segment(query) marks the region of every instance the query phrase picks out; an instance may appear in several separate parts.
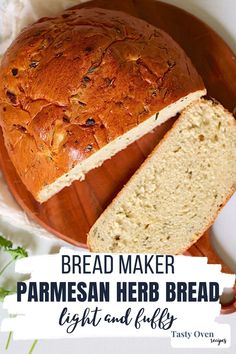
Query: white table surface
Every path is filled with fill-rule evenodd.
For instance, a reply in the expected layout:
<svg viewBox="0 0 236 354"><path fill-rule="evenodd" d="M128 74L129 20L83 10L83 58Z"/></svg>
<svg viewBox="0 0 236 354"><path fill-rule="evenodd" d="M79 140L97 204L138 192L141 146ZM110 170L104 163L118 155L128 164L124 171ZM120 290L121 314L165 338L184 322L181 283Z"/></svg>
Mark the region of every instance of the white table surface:
<svg viewBox="0 0 236 354"><path fill-rule="evenodd" d="M163 354L177 353L181 354L186 353L207 353L208 351L204 349L178 349L172 350L169 339L122 339L96 339L60 340L40 340L34 351L34 354L51 354L55 353L60 354L71 354L77 353L90 354L94 353L99 354L134 354L148 353L150 354L165 353ZM220 34L236 53L236 0L162 0L180 7L194 14L206 22ZM2 214L0 217L0 233L4 234L13 240L17 238L17 243L22 244L31 250L32 254L54 253L65 243L53 238L40 238L34 235L38 231L27 226L24 232L24 223L28 225L27 220L21 215L17 224L14 217L7 217ZM235 235L236 227L236 196L235 194L217 220L212 230L212 241L221 257L236 271L236 239ZM231 325L232 335L232 345L230 349L220 350L215 349L208 350L212 353L236 354L236 314L219 317L218 321L222 323L227 323ZM13 341L6 353L13 354L20 354L27 353L32 342L30 341ZM19 214L19 209L10 195L0 176L0 194L4 193L9 200L13 209ZM5 353L4 347L7 337L6 333L0 333L0 354ZM0 318L6 314L0 307Z"/></svg>

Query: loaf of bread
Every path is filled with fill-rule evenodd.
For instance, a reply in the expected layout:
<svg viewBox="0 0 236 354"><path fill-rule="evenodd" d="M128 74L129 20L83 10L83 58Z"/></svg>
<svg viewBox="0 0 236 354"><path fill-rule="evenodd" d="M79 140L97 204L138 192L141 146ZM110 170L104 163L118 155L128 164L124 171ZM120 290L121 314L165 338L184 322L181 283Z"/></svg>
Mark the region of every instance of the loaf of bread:
<svg viewBox="0 0 236 354"><path fill-rule="evenodd" d="M45 201L75 180L81 180L88 171L100 165L107 159L166 120L203 95L205 91L203 82L185 53L167 34L145 22L121 12L93 8L69 9L56 18L44 18L24 30L9 48L3 58L0 69L0 123L9 155L20 177L27 188L39 202Z"/></svg>
<svg viewBox="0 0 236 354"><path fill-rule="evenodd" d="M236 184L236 123L234 117L229 113L218 103L202 99L185 110L168 133L137 172L100 217L92 228L88 236L88 243L90 250L98 252L127 252L169 254L181 254L199 239L199 238L214 221L220 209L235 190Z"/></svg>

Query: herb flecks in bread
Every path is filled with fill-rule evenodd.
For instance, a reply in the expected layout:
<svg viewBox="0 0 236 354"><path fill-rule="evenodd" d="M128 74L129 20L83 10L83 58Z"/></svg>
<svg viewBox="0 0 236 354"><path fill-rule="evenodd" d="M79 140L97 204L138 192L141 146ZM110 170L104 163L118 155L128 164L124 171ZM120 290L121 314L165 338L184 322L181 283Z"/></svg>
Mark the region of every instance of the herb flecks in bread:
<svg viewBox="0 0 236 354"><path fill-rule="evenodd" d="M97 252L137 252L167 254L179 254L183 252L198 240L215 219L219 211L234 191L236 186L236 122L233 116L220 105L210 101L202 100L193 104L182 113L173 127L111 204L100 217L92 228L88 236L88 244L91 250Z"/></svg>
<svg viewBox="0 0 236 354"><path fill-rule="evenodd" d="M141 20L120 12L89 8L68 10L60 16L53 18L44 18L24 30L8 49L2 60L0 71L0 123L3 130L5 143L10 157L23 182L36 199L42 202L46 200L76 179L82 179L88 171L100 165L107 159L175 114L205 92L203 82L182 49L165 33Z"/></svg>

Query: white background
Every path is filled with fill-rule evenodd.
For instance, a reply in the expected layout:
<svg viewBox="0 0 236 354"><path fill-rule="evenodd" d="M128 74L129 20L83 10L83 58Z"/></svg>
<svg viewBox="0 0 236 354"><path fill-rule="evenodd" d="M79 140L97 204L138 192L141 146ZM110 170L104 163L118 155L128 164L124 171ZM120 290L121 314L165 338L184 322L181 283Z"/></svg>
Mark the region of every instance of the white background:
<svg viewBox="0 0 236 354"><path fill-rule="evenodd" d="M60 354L70 354L74 353L93 354L118 354L122 353L137 354L146 353L153 354L159 353L170 354L168 353L191 354L207 353L207 350L172 349L168 339L107 339L97 339L67 340L44 340L39 342L34 351L35 354L51 354L55 353ZM236 0L163 0L163 1L174 4L187 10L199 17L207 23L221 35L236 53ZM236 238L234 234L236 229L236 195L223 211L217 221L212 231L212 236L213 242L220 254L235 271L236 269ZM23 243L26 247L30 248L32 254L39 253L43 253L56 252L63 243L59 241L51 239L38 239L29 232L23 232L17 228L19 225L12 226L12 220L9 218L8 222L0 216L0 232L14 239L15 237L18 243ZM219 354L217 353L232 354L236 354L236 314L219 317L219 321L223 323L230 323L232 328L232 345L230 349L216 350L209 350L210 353ZM27 341L21 342L17 341L11 343L7 353L12 354L22 354L28 352L31 342ZM5 353L4 346L7 336L6 334L0 332L0 354ZM2 192L3 186L2 181L0 176L0 193ZM1 310L0 317L4 314ZM50 1L48 0L47 4L49 7Z"/></svg>

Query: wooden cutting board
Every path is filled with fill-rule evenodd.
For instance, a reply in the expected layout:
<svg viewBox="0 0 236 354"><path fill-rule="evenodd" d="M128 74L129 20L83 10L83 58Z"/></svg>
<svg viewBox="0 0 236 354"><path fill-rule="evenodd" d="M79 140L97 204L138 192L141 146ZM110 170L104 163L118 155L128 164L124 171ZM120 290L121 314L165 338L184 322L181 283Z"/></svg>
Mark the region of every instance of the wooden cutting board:
<svg viewBox="0 0 236 354"><path fill-rule="evenodd" d="M149 154L173 123L173 119L159 127L152 133L147 135L118 154L98 168L90 172L84 182L74 182L72 186L65 189L42 205L36 202L21 182L11 162L5 149L1 130L0 131L0 164L7 182L16 200L31 218L62 239L77 246L86 247L86 235L90 228L98 217ZM191 59L204 80L209 94L217 99L232 112L236 104L236 58L228 46L215 32L202 22L190 14L176 7L154 0L95 0L77 7L98 7L121 10L133 15L139 17L169 33L183 48ZM230 273L231 271L216 254L211 245L207 232L197 243L188 250L188 254L195 256L207 256L210 263L222 263L223 271ZM225 313L236 311L235 304L224 308Z"/></svg>

